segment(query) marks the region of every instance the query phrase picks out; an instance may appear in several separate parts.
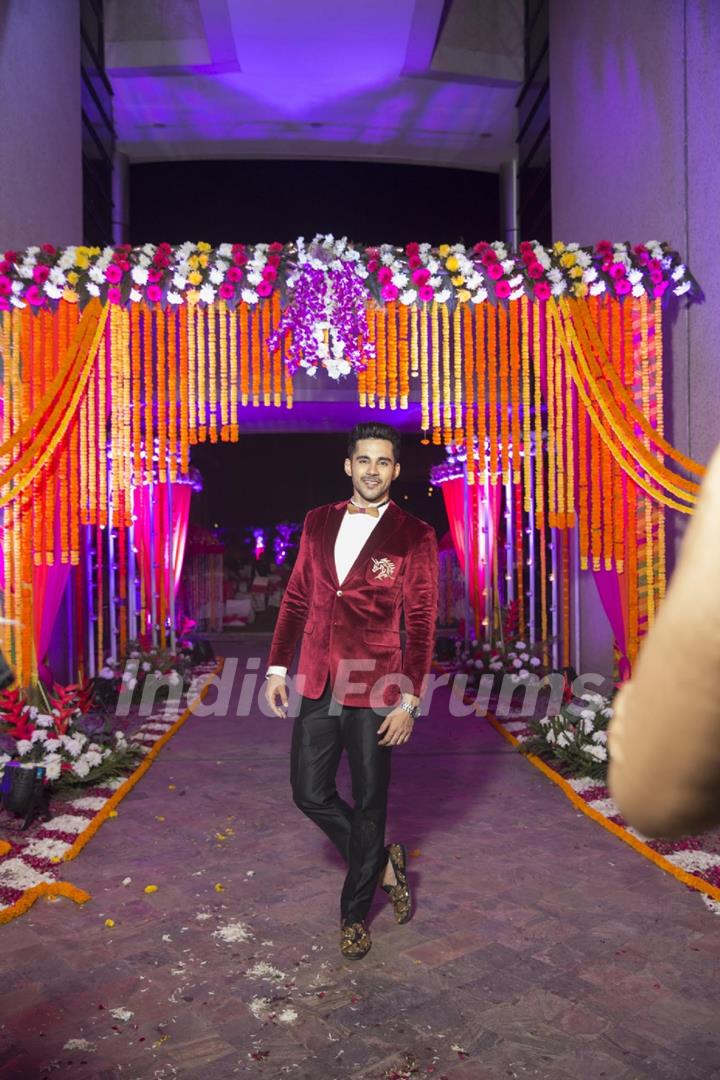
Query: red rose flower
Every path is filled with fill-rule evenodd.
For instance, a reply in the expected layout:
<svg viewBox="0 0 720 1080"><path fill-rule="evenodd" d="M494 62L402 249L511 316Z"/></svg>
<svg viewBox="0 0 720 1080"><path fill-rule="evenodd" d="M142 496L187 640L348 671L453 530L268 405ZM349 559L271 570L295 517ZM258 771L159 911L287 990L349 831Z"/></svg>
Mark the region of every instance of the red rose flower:
<svg viewBox="0 0 720 1080"><path fill-rule="evenodd" d="M414 254L409 256L408 261L408 265L411 270L422 266L422 260L418 254Z"/></svg>
<svg viewBox="0 0 720 1080"><path fill-rule="evenodd" d="M492 248L488 247L482 254L482 262L484 266L488 267L498 263L498 256Z"/></svg>
<svg viewBox="0 0 720 1080"><path fill-rule="evenodd" d="M374 273L378 269L379 263L377 258L372 258L368 260L367 267L369 273Z"/></svg>
<svg viewBox="0 0 720 1080"><path fill-rule="evenodd" d="M17 263L17 252L13 250L9 249L4 253L4 259L11 263Z"/></svg>
<svg viewBox="0 0 720 1080"><path fill-rule="evenodd" d="M278 253L268 255L267 264L274 267L279 267L281 261L281 257Z"/></svg>
<svg viewBox="0 0 720 1080"><path fill-rule="evenodd" d="M408 257L415 256L419 256L419 244L416 242L411 242L406 245L405 250Z"/></svg>
<svg viewBox="0 0 720 1080"><path fill-rule="evenodd" d="M488 242L483 241L475 244L472 250L477 254L482 255L490 246Z"/></svg>
<svg viewBox="0 0 720 1080"><path fill-rule="evenodd" d="M248 257L242 249L238 249L237 251L232 254L233 262L238 266L245 266L248 261Z"/></svg>
<svg viewBox="0 0 720 1080"><path fill-rule="evenodd" d="M383 285L390 283L392 280L392 270L387 266L381 266L378 271L378 281Z"/></svg>
<svg viewBox="0 0 720 1080"><path fill-rule="evenodd" d="M282 253L284 246L281 242L274 241L269 246L269 252L274 253Z"/></svg>
<svg viewBox="0 0 720 1080"><path fill-rule="evenodd" d="M51 256L56 254L56 248L52 245L48 243L44 243L46 244L41 245L41 251L46 254Z"/></svg>
<svg viewBox="0 0 720 1080"><path fill-rule="evenodd" d="M264 267L262 271L262 275L263 279L267 281L274 282L277 277L277 269L269 264Z"/></svg>
<svg viewBox="0 0 720 1080"><path fill-rule="evenodd" d="M612 243L606 240L604 240L599 242L596 246L596 252L600 255L606 256L613 254L613 247Z"/></svg>
<svg viewBox="0 0 720 1080"><path fill-rule="evenodd" d="M539 280L543 278L545 273L544 269L538 261L534 261L528 265L527 272L531 279L535 280Z"/></svg>
<svg viewBox="0 0 720 1080"><path fill-rule="evenodd" d="M163 276L162 271L156 268L150 268L148 271L148 281L151 283L156 283L161 281Z"/></svg>

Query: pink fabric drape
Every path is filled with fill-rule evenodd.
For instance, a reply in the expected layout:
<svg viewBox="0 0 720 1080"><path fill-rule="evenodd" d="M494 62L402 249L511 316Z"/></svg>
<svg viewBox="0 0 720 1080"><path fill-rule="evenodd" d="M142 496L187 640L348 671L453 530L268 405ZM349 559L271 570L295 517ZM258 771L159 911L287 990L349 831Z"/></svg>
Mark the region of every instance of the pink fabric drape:
<svg viewBox="0 0 720 1080"><path fill-rule="evenodd" d="M594 579L603 608L608 618L615 640L618 657L618 673L620 681L626 681L631 675L631 666L627 654L628 607L626 589L616 569L592 570Z"/></svg>
<svg viewBox="0 0 720 1080"><path fill-rule="evenodd" d="M172 524L168 523L167 490L165 484L145 485L134 489L134 513L137 519L135 526L138 574L142 576L146 598L150 596L153 557L157 569L156 573L155 592L166 590L166 574L171 566L173 592L177 595L181 576L186 544L192 488L190 484L172 483ZM147 632L149 624L141 630Z"/></svg>
<svg viewBox="0 0 720 1080"><path fill-rule="evenodd" d="M477 521L481 516L487 519L488 509L484 485L476 484L469 488L470 513L468 535L470 544L469 561L469 582L470 600L478 625L485 616L484 603L485 569L480 565L479 554L481 547ZM466 562L465 541L465 477L458 477L447 481L441 485L452 538L461 569L465 573ZM492 535L497 543L497 533L499 525L502 489L500 484L490 487L490 512L492 516Z"/></svg>

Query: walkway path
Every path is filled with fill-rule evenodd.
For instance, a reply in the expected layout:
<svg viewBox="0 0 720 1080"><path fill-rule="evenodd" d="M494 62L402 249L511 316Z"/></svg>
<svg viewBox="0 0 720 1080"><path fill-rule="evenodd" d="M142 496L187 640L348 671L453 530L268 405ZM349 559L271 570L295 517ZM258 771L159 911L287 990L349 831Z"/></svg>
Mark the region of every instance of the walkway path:
<svg viewBox="0 0 720 1080"><path fill-rule="evenodd" d="M535 1077L545 1080L712 1080L720 1077L720 922L702 901L581 815L483 721L450 718L439 693L432 718L418 722L411 745L395 752L388 838L402 838L412 852L411 869L418 909L409 925L397 928L385 895L378 890L373 911L373 948L362 962L345 962L338 952L338 906L343 867L328 841L292 804L289 787L289 723L252 716L192 717L79 858L68 866L68 878L94 897L82 909L65 900L38 903L29 914L1 930L4 977L0 991L0 1078L46 1077L217 1080L237 1076L375 1080L388 1076L464 1080ZM243 664L257 643L248 637L234 647Z"/></svg>

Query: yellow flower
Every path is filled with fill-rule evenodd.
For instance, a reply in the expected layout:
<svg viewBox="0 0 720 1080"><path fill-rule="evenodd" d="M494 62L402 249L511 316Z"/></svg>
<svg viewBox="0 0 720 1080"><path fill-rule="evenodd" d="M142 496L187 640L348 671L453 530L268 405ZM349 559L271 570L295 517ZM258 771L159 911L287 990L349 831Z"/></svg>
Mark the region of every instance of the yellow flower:
<svg viewBox="0 0 720 1080"><path fill-rule="evenodd" d="M97 256L101 254L101 248L97 246L88 248L88 254L91 256Z"/></svg>
<svg viewBox="0 0 720 1080"><path fill-rule="evenodd" d="M565 244L562 242L557 242L553 244L553 252L557 255L561 255L565 250Z"/></svg>
<svg viewBox="0 0 720 1080"><path fill-rule="evenodd" d="M118 816L118 812L116 810L113 810L109 811L108 816L110 818L114 818Z"/></svg>
<svg viewBox="0 0 720 1080"><path fill-rule="evenodd" d="M188 281L193 285L200 285L203 279L201 274L199 270L193 270L188 276Z"/></svg>
<svg viewBox="0 0 720 1080"><path fill-rule="evenodd" d="M584 282L577 282L573 287L573 291L575 296L579 298L585 297L588 294L589 288L588 284Z"/></svg>
<svg viewBox="0 0 720 1080"><path fill-rule="evenodd" d="M459 269L459 262L456 256L453 253L446 261L446 266L449 271L453 272Z"/></svg>
<svg viewBox="0 0 720 1080"><path fill-rule="evenodd" d="M60 863L61 860L60 857L54 856L50 858L51 863L56 863L54 864Z"/></svg>
<svg viewBox="0 0 720 1080"><path fill-rule="evenodd" d="M204 254L199 256L199 261L200 265L204 268L208 266L209 261L209 257Z"/></svg>
<svg viewBox="0 0 720 1080"><path fill-rule="evenodd" d="M571 252L566 252L560 257L560 262L562 266L568 268L574 266L576 262L576 258L575 253Z"/></svg>
<svg viewBox="0 0 720 1080"><path fill-rule="evenodd" d="M68 271L66 276L68 282L72 285L76 284L79 279L79 275L74 271Z"/></svg>
<svg viewBox="0 0 720 1080"><path fill-rule="evenodd" d="M457 296L459 302L468 302L471 298L471 294L469 290L465 289L459 289Z"/></svg>
<svg viewBox="0 0 720 1080"><path fill-rule="evenodd" d="M578 278L582 277L583 273L583 269L579 266L575 266L570 269L569 274L570 278Z"/></svg>
<svg viewBox="0 0 720 1080"><path fill-rule="evenodd" d="M196 269L199 265L199 257L195 255L189 256L188 262L189 266Z"/></svg>
<svg viewBox="0 0 720 1080"><path fill-rule="evenodd" d="M452 277L452 284L457 287L461 286L465 284L465 278L459 274Z"/></svg>
<svg viewBox="0 0 720 1080"><path fill-rule="evenodd" d="M145 886L144 891L147 894L153 893L157 891L158 887L155 885L152 884Z"/></svg>
<svg viewBox="0 0 720 1080"><path fill-rule="evenodd" d="M79 297L78 293L73 290L66 287L63 291L63 299L71 303L76 303L79 301Z"/></svg>
<svg viewBox="0 0 720 1080"><path fill-rule="evenodd" d="M169 784L168 786L168 790L174 790L176 789L176 785L174 784Z"/></svg>
<svg viewBox="0 0 720 1080"><path fill-rule="evenodd" d="M76 255L86 256L90 254L90 248L84 245L76 246Z"/></svg>
<svg viewBox="0 0 720 1080"><path fill-rule="evenodd" d="M87 269L89 266L89 258L85 255L76 254L75 265L80 269Z"/></svg>
<svg viewBox="0 0 720 1080"><path fill-rule="evenodd" d="M214 887L215 891L219 893L220 892L224 891L224 887L221 883L216 883Z"/></svg>
<svg viewBox="0 0 720 1080"><path fill-rule="evenodd" d="M107 918L104 923L105 927L110 928L114 927L115 923L113 919Z"/></svg>
<svg viewBox="0 0 720 1080"><path fill-rule="evenodd" d="M227 836L222 833L217 832L215 835L216 840L223 841L227 839Z"/></svg>
<svg viewBox="0 0 720 1080"><path fill-rule="evenodd" d="M450 246L447 244L442 244L438 249L438 253L441 258L446 258L450 253Z"/></svg>
<svg viewBox="0 0 720 1080"><path fill-rule="evenodd" d="M209 252L212 250L212 246L207 242L200 241L202 242L198 242L197 247L200 252Z"/></svg>

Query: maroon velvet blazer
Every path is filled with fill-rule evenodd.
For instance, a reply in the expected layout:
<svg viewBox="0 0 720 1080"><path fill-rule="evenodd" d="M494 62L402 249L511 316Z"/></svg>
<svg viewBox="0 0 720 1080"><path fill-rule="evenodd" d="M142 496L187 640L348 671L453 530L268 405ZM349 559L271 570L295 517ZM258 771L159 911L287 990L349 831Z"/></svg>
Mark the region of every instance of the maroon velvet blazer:
<svg viewBox="0 0 720 1080"><path fill-rule="evenodd" d="M321 698L329 676L335 699L343 704L366 707L397 704L402 690L419 696L423 679L429 670L433 649L438 597L438 558L434 528L400 508L392 499L341 585L337 579L334 555L335 543L348 500L311 510L306 516L298 556L283 597L270 652L269 664L290 667L299 638L303 637L297 671L299 692L312 699ZM406 636L404 655L400 635L401 613L404 617Z"/></svg>

